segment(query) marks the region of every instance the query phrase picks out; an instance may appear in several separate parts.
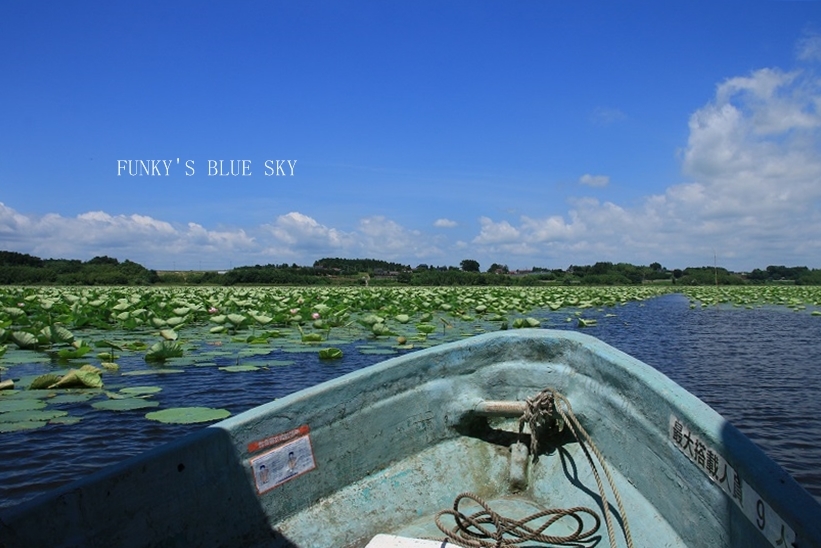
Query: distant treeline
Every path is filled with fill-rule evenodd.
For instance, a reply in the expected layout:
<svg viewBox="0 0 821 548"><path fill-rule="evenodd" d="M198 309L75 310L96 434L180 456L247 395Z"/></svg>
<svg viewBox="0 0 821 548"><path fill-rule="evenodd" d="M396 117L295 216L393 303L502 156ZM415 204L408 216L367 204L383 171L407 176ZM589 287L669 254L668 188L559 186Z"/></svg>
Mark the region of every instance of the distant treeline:
<svg viewBox="0 0 821 548"><path fill-rule="evenodd" d="M157 272L148 269L137 263L127 260L120 262L116 259L105 256L99 256L87 261L59 259L43 259L26 254L6 251L0 251L0 284L41 285L45 284L60 285L150 285L160 281Z"/></svg>
<svg viewBox="0 0 821 548"><path fill-rule="evenodd" d="M716 285L771 284L821 285L821 270L803 267L770 266L747 273L733 273L722 267L708 266L669 270L657 262L644 267L625 263L598 262L592 265L572 265L565 270L534 267L526 271L511 272L506 265L494 263L483 273L477 261L470 259L461 260L461 267L420 264L414 268L408 265L373 259L322 258L309 267L285 263L236 267L226 272L207 271L197 272L156 272L129 260L121 261L103 255L86 261L59 259L44 259L16 252L0 251L0 284L41 285L146 285L156 284L225 285L364 285L465 286L488 285L632 285L650 283L685 285Z"/></svg>
<svg viewBox="0 0 821 548"><path fill-rule="evenodd" d="M326 271L333 271L340 275L353 275L361 273L395 273L412 270L409 266L396 263L373 259L355 259L333 258L324 258L317 261L313 264L314 269Z"/></svg>

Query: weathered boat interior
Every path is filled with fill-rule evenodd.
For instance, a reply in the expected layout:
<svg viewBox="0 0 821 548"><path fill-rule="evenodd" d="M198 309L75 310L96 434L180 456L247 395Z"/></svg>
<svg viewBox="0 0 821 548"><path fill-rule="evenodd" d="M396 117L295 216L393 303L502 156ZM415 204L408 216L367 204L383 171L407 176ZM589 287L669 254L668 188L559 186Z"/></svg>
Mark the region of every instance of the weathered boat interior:
<svg viewBox="0 0 821 548"><path fill-rule="evenodd" d="M710 408L652 368L591 337L569 331L521 330L484 335L402 356L256 408L23 505L0 513L0 546L226 546L329 547L365 546L378 534L443 540L449 531L461 520L468 535L481 527L492 537L506 523L534 517L514 531L550 536L574 546L818 546L821 542L821 509L791 477ZM448 511L462 493L472 493L458 500L458 511L467 517L489 507L492 522L471 526Z"/></svg>

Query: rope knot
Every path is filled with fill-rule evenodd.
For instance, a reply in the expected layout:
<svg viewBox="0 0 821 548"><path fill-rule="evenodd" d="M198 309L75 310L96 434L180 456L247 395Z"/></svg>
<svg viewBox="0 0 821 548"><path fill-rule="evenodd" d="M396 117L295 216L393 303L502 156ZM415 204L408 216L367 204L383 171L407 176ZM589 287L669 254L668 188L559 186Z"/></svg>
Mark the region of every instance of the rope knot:
<svg viewBox="0 0 821 548"><path fill-rule="evenodd" d="M557 434L564 429L564 418L557 408L556 403L555 390L548 388L535 395L526 399L525 404L525 410L519 421L519 435L523 433L524 424L527 424L531 434L530 451L533 456L533 463L538 462L539 452L539 442L540 438Z"/></svg>

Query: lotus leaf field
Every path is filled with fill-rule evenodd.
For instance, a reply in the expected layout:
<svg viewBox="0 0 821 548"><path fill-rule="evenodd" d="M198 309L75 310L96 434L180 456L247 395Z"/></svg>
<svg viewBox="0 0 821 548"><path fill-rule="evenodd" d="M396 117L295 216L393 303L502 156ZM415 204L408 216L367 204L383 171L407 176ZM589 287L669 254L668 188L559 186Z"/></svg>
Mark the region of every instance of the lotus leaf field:
<svg viewBox="0 0 821 548"><path fill-rule="evenodd" d="M218 368L229 384L233 375L251 375L278 367L299 367L296 355L292 361L280 357L302 352L315 353L328 368L344 359L347 351L390 356L487 331L522 328L561 327L557 322L585 329L618 318L618 307L630 301L641 301L672 292L688 295L692 309L710 306L756 307L778 305L815 316L821 315L821 288L808 286L755 286L689 287L646 285L618 287L569 287L548 286L536 288L486 287L394 288L216 287L108 288L86 287L9 287L0 289L0 433L78 422L58 404L82 404L101 412L140 411L150 420L183 424L215 421L229 415L225 409L187 407L162 409L154 396L162 391L162 378L171 373L188 375L194 387L199 366L212 364L216 356L231 363ZM123 378L150 378L153 384L123 386ZM123 358L142 367L121 368Z"/></svg>

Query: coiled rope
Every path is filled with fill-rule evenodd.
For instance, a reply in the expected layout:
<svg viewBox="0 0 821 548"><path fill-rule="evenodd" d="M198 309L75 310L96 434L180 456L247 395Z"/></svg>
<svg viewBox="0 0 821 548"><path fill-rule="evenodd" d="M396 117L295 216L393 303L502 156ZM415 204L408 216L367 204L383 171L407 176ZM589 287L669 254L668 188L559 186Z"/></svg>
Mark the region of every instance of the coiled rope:
<svg viewBox="0 0 821 548"><path fill-rule="evenodd" d="M465 492L456 497L453 509L440 511L435 517L436 526L454 543L464 547L474 548L498 548L518 545L524 542L533 541L551 544L566 544L583 541L594 534L600 526L600 519L594 511L585 507L576 507L568 509L550 509L535 513L519 520L514 520L503 517L491 509L485 501L474 494ZM558 536L543 534L548 528L563 517L569 517L576 521L577 526L575 531L568 535ZM467 516L459 510L459 503L465 499L469 499L478 503L483 509ZM452 515L457 525L453 529L449 529L442 524L440 518L444 515ZM594 525L585 531L581 513L589 514L595 521ZM549 516L553 516L539 526L528 526L528 524ZM485 527L489 523L493 527Z"/></svg>
<svg viewBox="0 0 821 548"><path fill-rule="evenodd" d="M568 544L577 543L590 537L600 526L600 519L592 509L585 507L576 507L568 509L552 509L533 514L517 521L501 517L482 500L472 493L462 493L455 500L453 510L443 510L436 515L435 520L438 527L453 543L467 548L515 546L527 541L557 544ZM562 394L551 388L547 388L535 396L527 399L524 413L519 422L519 432L523 432L524 425L528 424L531 434L531 451L534 463L539 459L539 439L546 435L558 432L567 426L581 447L590 465L598 488L611 548L616 548L616 536L607 496L596 463L591 455L591 450L604 472L622 518L623 531L628 548L633 548L633 541L622 500L603 457L586 431L576 417L569 402ZM576 520L578 526L574 533L561 537L545 535L544 531L554 523L565 516ZM467 516L458 510L459 502L467 497L482 505L482 510ZM580 512L594 516L596 526L584 532ZM443 526L439 518L444 515L453 515L457 525L451 530ZM525 524L550 515L554 516L536 529ZM482 524L493 524L492 530Z"/></svg>

